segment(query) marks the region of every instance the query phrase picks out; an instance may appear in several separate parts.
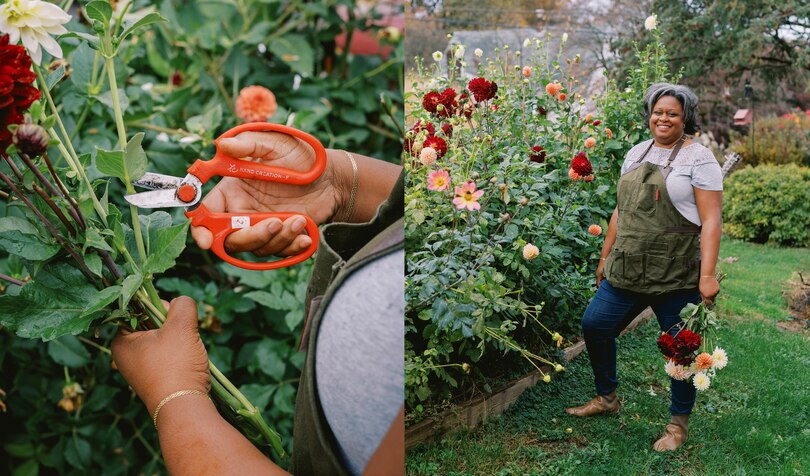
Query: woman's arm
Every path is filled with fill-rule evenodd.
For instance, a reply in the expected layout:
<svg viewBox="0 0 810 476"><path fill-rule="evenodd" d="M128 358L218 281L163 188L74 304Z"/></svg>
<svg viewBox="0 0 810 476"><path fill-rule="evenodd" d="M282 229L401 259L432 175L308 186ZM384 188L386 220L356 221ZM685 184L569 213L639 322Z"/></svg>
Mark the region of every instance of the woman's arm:
<svg viewBox="0 0 810 476"><path fill-rule="evenodd" d="M722 222L722 191L712 191L694 188L694 192L699 215L702 223L700 242L701 252L701 262L699 290L704 301L708 304L713 303L716 296L719 292L719 284L715 276L716 270L716 265L719 253Z"/></svg>
<svg viewBox="0 0 810 476"><path fill-rule="evenodd" d="M618 223L618 208L615 208L610 220L604 242L601 250L600 259L596 272L596 281L597 287L599 287L604 276L604 264L616 240Z"/></svg>
<svg viewBox="0 0 810 476"><path fill-rule="evenodd" d="M348 221L355 223L363 223L371 220L380 204L387 199L397 180L401 169L398 165L354 153L350 153L356 164L358 190L355 194L354 208ZM334 179L342 197L338 200L338 206L333 218L338 221L344 218L348 210L354 179L354 173L349 155L344 150L327 149L328 161L333 164Z"/></svg>
<svg viewBox="0 0 810 476"><path fill-rule="evenodd" d="M173 476L222 475L279 475L288 474L270 461L243 436L220 416L213 404L205 395L210 387L210 377L206 350L199 336L196 303L187 296L172 300L164 326L159 329L131 333L121 330L112 343L112 356L121 374L143 401L151 416L165 398L178 391L191 390L199 393L180 396L167 401L158 411L157 426L161 449L168 470Z"/></svg>

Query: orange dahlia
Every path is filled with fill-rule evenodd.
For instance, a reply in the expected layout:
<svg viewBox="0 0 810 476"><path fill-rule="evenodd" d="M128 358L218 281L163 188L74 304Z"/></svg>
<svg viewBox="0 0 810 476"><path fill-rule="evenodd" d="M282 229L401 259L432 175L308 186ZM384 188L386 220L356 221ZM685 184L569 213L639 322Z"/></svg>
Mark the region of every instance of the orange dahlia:
<svg viewBox="0 0 810 476"><path fill-rule="evenodd" d="M268 89L262 86L255 85L246 87L241 90L236 102L235 111L237 116L244 122L254 122L265 121L273 115L277 109L277 103L274 94Z"/></svg>

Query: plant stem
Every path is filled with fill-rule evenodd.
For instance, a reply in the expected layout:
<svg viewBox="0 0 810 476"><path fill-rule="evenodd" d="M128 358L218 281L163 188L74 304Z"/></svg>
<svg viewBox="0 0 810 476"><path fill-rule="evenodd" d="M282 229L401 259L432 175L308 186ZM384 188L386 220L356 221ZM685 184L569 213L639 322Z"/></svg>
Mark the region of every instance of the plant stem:
<svg viewBox="0 0 810 476"><path fill-rule="evenodd" d="M46 152L42 157L48 169L51 176L61 192L63 197L67 200L71 208L71 215L83 231L87 227L86 222L76 201L72 197L56 173L54 168Z"/></svg>
<svg viewBox="0 0 810 476"><path fill-rule="evenodd" d="M118 134L120 148L125 151L127 145L126 130L120 105L113 57L109 56L105 56L105 62L107 71L113 106L113 110ZM129 207L132 218L132 226L136 241L136 245L141 263L146 262L146 252L138 214L138 208L130 203ZM135 193L127 167L125 163L123 168L124 174L123 182L129 195ZM107 33L104 41L109 42L109 33Z"/></svg>
<svg viewBox="0 0 810 476"><path fill-rule="evenodd" d="M78 340L97 349L98 350L105 353L109 355L111 355L111 350L108 348L94 342L82 336L78 336Z"/></svg>
<svg viewBox="0 0 810 476"><path fill-rule="evenodd" d="M24 286L26 283L22 281L7 275L0 273L0 279L4 280L13 284L20 286Z"/></svg>

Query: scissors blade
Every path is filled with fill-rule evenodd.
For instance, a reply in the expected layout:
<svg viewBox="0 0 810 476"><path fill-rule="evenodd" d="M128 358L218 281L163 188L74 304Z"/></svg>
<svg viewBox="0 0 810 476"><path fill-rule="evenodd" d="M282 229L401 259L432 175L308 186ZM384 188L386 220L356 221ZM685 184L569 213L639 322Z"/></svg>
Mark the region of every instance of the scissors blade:
<svg viewBox="0 0 810 476"><path fill-rule="evenodd" d="M179 187L183 179L179 177L149 172L147 172L140 178L131 183L136 186L150 190L166 190L170 189L175 190Z"/></svg>
<svg viewBox="0 0 810 476"><path fill-rule="evenodd" d="M127 195L124 197L127 202L140 208L153 208L184 207L189 206L189 203L183 202L177 198L176 189L169 189L167 190L156 190Z"/></svg>

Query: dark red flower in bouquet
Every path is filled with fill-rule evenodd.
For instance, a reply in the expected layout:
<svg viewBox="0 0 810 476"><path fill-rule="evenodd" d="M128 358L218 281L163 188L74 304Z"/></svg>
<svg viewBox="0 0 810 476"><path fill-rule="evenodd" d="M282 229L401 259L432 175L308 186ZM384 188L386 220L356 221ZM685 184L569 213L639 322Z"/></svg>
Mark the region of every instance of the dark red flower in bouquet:
<svg viewBox="0 0 810 476"><path fill-rule="evenodd" d="M584 152L579 152L576 157L572 160L571 164L571 168L575 173L581 177L587 177L593 173L593 169L592 165Z"/></svg>
<svg viewBox="0 0 810 476"><path fill-rule="evenodd" d="M684 329L679 332L676 339L678 351L684 354L691 353L697 350L701 344L701 339L700 335L687 329Z"/></svg>
<svg viewBox="0 0 810 476"><path fill-rule="evenodd" d="M29 108L32 103L41 97L39 90L30 85L36 79L36 75L31 70L31 59L23 46L9 44L9 37L6 33L0 36L0 151L4 151L12 143L12 133L7 129L9 125L23 123L23 113Z"/></svg>
<svg viewBox="0 0 810 476"><path fill-rule="evenodd" d="M546 116L548 112L544 107L540 106L538 106L538 113L543 116Z"/></svg>
<svg viewBox="0 0 810 476"><path fill-rule="evenodd" d="M532 162L543 163L545 159L546 155L546 151L541 146L537 145L532 147L532 152L530 155L530 159Z"/></svg>
<svg viewBox="0 0 810 476"><path fill-rule="evenodd" d="M599 126L601 123L601 121L599 120L595 120L592 125L595 126Z"/></svg>
<svg viewBox="0 0 810 476"><path fill-rule="evenodd" d="M442 158L446 154L447 150L447 144L445 140L437 136L430 136L423 142L423 147L430 147L436 150L437 154L437 158Z"/></svg>
<svg viewBox="0 0 810 476"><path fill-rule="evenodd" d="M676 352L675 345L675 340L673 336L667 333L664 333L658 338L657 343L660 350L664 356L672 358Z"/></svg>
<svg viewBox="0 0 810 476"><path fill-rule="evenodd" d="M497 92L498 88L497 84L480 77L478 77L471 80L468 84L468 88L477 102L482 102L494 98Z"/></svg>
<svg viewBox="0 0 810 476"><path fill-rule="evenodd" d="M453 126L450 124L446 123L441 126L441 128L443 132L446 137L451 138L453 133Z"/></svg>
<svg viewBox="0 0 810 476"><path fill-rule="evenodd" d="M425 94L422 104L425 110L431 113L437 113L437 107L441 102L441 96L437 91L432 91Z"/></svg>
<svg viewBox="0 0 810 476"><path fill-rule="evenodd" d="M184 82L184 78L181 72L180 71L176 71L172 74L171 79L171 84L174 86L182 86Z"/></svg>

